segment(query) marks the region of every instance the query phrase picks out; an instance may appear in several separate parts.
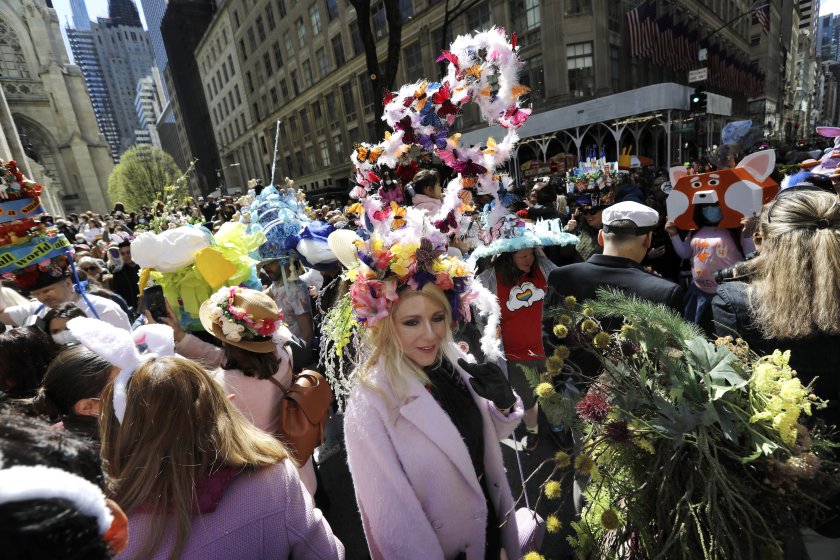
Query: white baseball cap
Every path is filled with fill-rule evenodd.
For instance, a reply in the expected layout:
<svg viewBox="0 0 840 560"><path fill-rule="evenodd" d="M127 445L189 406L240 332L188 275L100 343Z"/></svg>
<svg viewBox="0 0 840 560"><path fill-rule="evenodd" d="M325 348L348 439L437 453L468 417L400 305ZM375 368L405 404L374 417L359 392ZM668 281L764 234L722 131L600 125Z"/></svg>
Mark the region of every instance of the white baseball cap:
<svg viewBox="0 0 840 560"><path fill-rule="evenodd" d="M613 205L603 210L602 216L603 230L606 234L611 232L641 235L653 230L659 221L659 213L653 209L649 207L639 203L631 201L625 201ZM631 221L635 226L635 228L625 227L610 228L610 224L624 220Z"/></svg>

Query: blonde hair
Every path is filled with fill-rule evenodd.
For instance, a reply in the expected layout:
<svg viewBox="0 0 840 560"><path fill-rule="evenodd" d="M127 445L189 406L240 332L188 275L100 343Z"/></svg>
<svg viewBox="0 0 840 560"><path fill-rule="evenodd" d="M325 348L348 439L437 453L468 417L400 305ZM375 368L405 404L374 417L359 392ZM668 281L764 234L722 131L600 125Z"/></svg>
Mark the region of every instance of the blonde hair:
<svg viewBox="0 0 840 560"><path fill-rule="evenodd" d="M272 465L287 458L287 450L277 439L255 427L238 412L215 380L195 362L178 356L149 359L135 371L128 386L126 412L122 425L117 420L112 407L113 383L103 392L100 423L102 452L106 471L111 479L111 496L125 511L130 512L142 504L154 512L148 538L137 557L150 558L161 543L171 523L166 512L173 511L175 530L174 544L170 558L179 558L190 532L196 495L196 484L203 477L223 467L261 468Z"/></svg>
<svg viewBox="0 0 840 560"><path fill-rule="evenodd" d="M762 212L760 231L762 238L762 253L755 266L755 276L749 292L750 304L756 324L767 339L794 339L819 334L840 334L840 202L835 194L811 191L799 191L781 195Z"/></svg>
<svg viewBox="0 0 840 560"><path fill-rule="evenodd" d="M441 346L438 363L445 357L454 363L452 328L452 310L448 299L441 289L428 282L420 291L414 291L409 288L403 290L398 301L393 305L387 318L381 320L367 331L365 343L372 351L368 358L362 366L358 374L360 383L374 390L387 400L384 392L370 380L369 373L381 363L384 370L385 379L399 402L389 404L400 405L406 400L409 380L415 378L427 387L431 382L423 369L406 357L397 335L394 320L397 308L406 298L414 296L425 296L442 307L445 314L446 333Z"/></svg>

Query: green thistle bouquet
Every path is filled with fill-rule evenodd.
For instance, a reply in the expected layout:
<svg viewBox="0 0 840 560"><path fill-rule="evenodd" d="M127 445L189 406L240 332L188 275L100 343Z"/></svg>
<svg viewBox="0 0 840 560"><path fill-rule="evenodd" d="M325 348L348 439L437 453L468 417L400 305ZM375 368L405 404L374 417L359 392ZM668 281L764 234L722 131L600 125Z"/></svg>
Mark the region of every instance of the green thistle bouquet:
<svg viewBox="0 0 840 560"><path fill-rule="evenodd" d="M599 290L597 299L582 306L570 296L560 308L545 313L556 322L553 335L564 342L548 360L547 371L528 373L539 402L551 422L574 426L577 437L574 451L547 460L528 479L535 478L548 465L552 471L542 484L542 494L551 498L566 475L588 480L584 493L584 506L568 540L581 558L679 558L683 559L782 558L784 541L801 527L817 522L826 509L822 501L838 493L840 470L832 458L836 448L818 430L804 427L813 410L825 406L789 367L789 351L761 357L752 354L743 341L724 338L710 343L695 325L689 324L668 309L607 290ZM601 371L583 372L570 361L571 347L597 355ZM575 378L582 393L574 400L561 388L563 379ZM602 320L618 332L602 330Z"/></svg>

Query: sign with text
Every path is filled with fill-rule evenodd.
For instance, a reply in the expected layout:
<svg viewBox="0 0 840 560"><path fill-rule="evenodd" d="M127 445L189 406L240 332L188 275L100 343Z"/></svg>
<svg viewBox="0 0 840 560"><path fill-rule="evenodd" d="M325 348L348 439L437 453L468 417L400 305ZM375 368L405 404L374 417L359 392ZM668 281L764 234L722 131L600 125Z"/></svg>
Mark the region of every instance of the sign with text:
<svg viewBox="0 0 840 560"><path fill-rule="evenodd" d="M23 218L33 217L44 213L44 209L41 205L39 197L32 199L23 199L4 202L0 203L0 223L4 223Z"/></svg>
<svg viewBox="0 0 840 560"><path fill-rule="evenodd" d="M37 236L24 243L7 248L0 253L0 273L4 273L25 268L30 265L56 256L68 250L70 243L62 234L52 237Z"/></svg>
<svg viewBox="0 0 840 560"><path fill-rule="evenodd" d="M688 82L691 83L706 81L708 76L708 68L701 68L696 70L690 70L688 77Z"/></svg>

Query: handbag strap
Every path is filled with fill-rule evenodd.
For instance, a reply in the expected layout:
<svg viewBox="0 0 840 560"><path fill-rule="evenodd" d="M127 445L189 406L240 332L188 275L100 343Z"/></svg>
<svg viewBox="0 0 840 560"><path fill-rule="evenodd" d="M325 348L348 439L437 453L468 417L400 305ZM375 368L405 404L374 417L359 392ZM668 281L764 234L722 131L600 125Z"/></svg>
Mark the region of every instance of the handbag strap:
<svg viewBox="0 0 840 560"><path fill-rule="evenodd" d="M526 508L533 512L536 519L536 513L531 510L527 494L527 490L525 487L525 480L520 458L519 447L520 442L514 436L513 440L514 444L515 453L522 486L522 490L523 494L525 500Z"/></svg>
<svg viewBox="0 0 840 560"><path fill-rule="evenodd" d="M273 377L269 377L268 380L278 387L283 393L285 396L289 391L289 389L285 388L282 384Z"/></svg>

